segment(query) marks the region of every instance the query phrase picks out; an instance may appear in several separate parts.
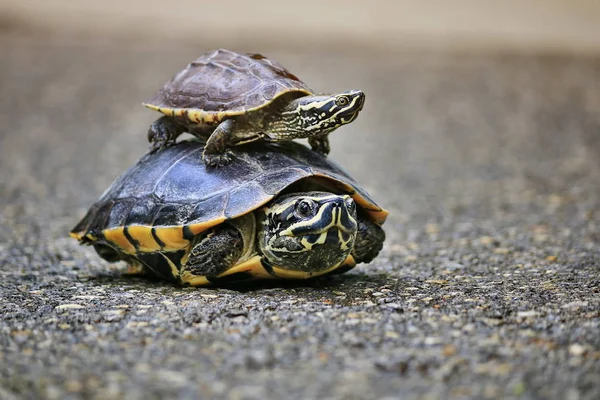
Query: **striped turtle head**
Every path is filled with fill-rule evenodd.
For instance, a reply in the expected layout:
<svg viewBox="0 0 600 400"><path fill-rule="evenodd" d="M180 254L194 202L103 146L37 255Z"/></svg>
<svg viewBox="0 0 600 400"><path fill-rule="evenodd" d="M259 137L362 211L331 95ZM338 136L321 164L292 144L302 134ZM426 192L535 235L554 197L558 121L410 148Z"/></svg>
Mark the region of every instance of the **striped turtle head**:
<svg viewBox="0 0 600 400"><path fill-rule="evenodd" d="M354 121L363 107L365 100L365 94L359 90L352 90L343 93L331 95L314 95L301 97L289 103L275 122L275 131L282 130L287 133L290 132L297 138L304 137L323 136L344 125Z"/></svg>
<svg viewBox="0 0 600 400"><path fill-rule="evenodd" d="M260 210L259 246L262 253L271 264L286 270L308 272L319 272L332 268L345 260L353 248L357 233L357 214L355 201L349 195L337 195L325 192L308 192L299 194L292 194L280 197Z"/></svg>

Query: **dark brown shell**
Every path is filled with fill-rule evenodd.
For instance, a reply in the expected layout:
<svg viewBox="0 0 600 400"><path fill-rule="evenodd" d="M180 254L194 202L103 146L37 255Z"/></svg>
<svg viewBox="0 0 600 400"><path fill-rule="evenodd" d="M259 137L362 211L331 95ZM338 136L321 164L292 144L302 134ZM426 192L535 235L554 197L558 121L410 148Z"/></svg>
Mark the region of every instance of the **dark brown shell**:
<svg viewBox="0 0 600 400"><path fill-rule="evenodd" d="M240 114L268 105L276 98L283 94L297 92L299 97L313 93L304 83L278 63L259 54L242 54L223 49L219 49L202 55L168 81L146 105L151 108L163 112L167 109L192 109L201 110L203 114L224 113L233 115Z"/></svg>

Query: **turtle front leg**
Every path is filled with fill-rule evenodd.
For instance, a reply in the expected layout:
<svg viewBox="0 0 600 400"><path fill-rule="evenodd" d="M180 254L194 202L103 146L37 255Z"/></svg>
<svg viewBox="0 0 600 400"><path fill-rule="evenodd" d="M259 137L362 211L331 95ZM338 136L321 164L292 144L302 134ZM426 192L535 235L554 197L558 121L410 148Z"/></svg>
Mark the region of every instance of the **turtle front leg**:
<svg viewBox="0 0 600 400"><path fill-rule="evenodd" d="M213 229L207 234L199 239L193 246L188 256L188 260L180 271L180 278L182 282L189 282L197 277L202 277L206 276L213 277L217 276L231 268L243 254L243 240L240 231L228 224L224 224Z"/></svg>
<svg viewBox="0 0 600 400"><path fill-rule="evenodd" d="M159 150L174 144L178 136L180 136L186 129L181 125L176 123L174 119L167 116L163 116L152 123L148 131L147 136L148 140L150 143L149 153L153 153Z"/></svg>
<svg viewBox="0 0 600 400"><path fill-rule="evenodd" d="M227 119L219 124L209 137L206 143L202 157L203 160L206 165L212 167L220 167L229 164L233 159L233 154L230 152L229 147L234 137L234 133L235 121L232 119Z"/></svg>
<svg viewBox="0 0 600 400"><path fill-rule="evenodd" d="M315 136L309 137L308 141L312 149L316 152L324 156L330 153L330 146L327 134L322 136Z"/></svg>
<svg viewBox="0 0 600 400"><path fill-rule="evenodd" d="M351 254L357 263L369 263L378 255L382 248L385 237L385 233L381 227L363 216L359 215L358 224L358 231L354 247Z"/></svg>

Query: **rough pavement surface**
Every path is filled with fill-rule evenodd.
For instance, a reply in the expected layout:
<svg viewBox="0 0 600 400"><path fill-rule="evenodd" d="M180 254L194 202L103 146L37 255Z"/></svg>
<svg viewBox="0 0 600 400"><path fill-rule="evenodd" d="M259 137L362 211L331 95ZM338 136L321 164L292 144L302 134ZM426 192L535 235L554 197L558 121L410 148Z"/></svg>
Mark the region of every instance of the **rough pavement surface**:
<svg viewBox="0 0 600 400"><path fill-rule="evenodd" d="M318 91L360 88L367 93L367 106L356 122L332 134L332 157L345 166L390 213L385 250L373 263L339 277L295 284L269 284L240 288L197 289L123 276L124 266L104 263L91 249L78 246L66 233L115 177L146 151L146 128L159 115L141 106L168 77L207 48L156 43L79 43L48 39L0 38L0 194L0 398L97 398L218 397L234 399L283 398L527 398L600 399L600 59L539 56L400 53L396 54L318 53L257 49L279 60Z"/></svg>

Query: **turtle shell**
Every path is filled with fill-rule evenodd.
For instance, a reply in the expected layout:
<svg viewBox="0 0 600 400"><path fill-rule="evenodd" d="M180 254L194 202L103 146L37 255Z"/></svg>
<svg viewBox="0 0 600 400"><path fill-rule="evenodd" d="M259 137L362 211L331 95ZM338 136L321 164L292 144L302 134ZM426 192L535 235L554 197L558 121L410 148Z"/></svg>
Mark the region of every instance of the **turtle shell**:
<svg viewBox="0 0 600 400"><path fill-rule="evenodd" d="M71 236L85 243L105 242L117 247L124 253L133 255L146 252L175 251L185 248L196 235L209 228L257 209L294 184L306 179L315 181L331 191L349 194L374 222L382 225L388 213L377 205L364 189L336 163L313 152L303 145L293 142L247 145L243 151L235 150L236 162L218 169L207 169L200 159L203 149L203 144L195 140L181 142L156 153L145 156L116 180L71 231Z"/></svg>
<svg viewBox="0 0 600 400"><path fill-rule="evenodd" d="M270 104L277 98L285 94L296 97L312 94L311 90L301 81L277 62L258 54L242 54L223 49L219 49L202 55L168 81L145 106L167 115L186 119L196 123L212 123L220 121L227 117L243 114L263 107Z"/></svg>

